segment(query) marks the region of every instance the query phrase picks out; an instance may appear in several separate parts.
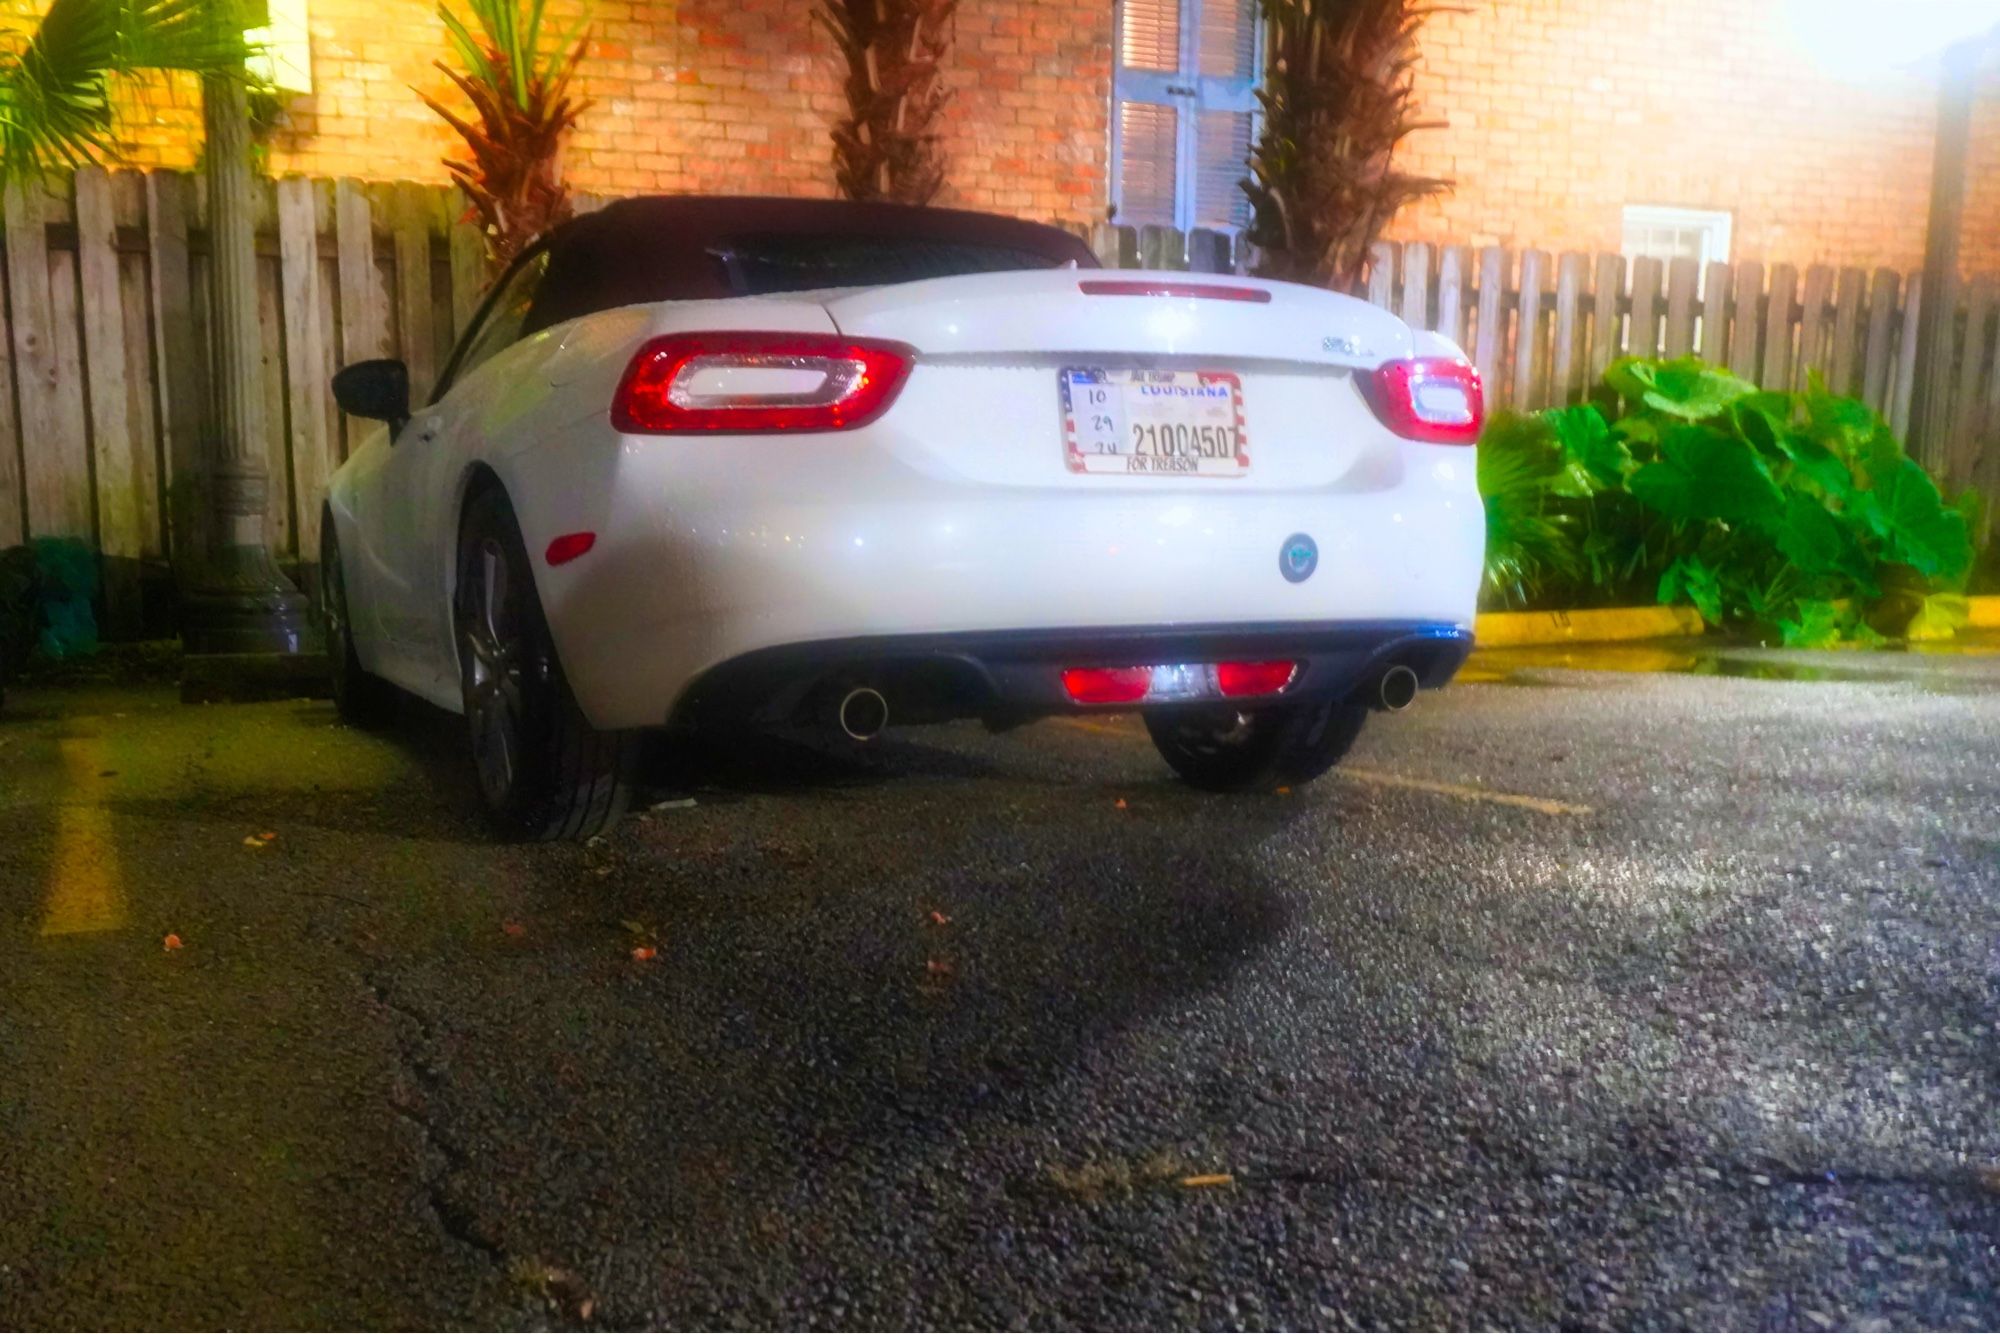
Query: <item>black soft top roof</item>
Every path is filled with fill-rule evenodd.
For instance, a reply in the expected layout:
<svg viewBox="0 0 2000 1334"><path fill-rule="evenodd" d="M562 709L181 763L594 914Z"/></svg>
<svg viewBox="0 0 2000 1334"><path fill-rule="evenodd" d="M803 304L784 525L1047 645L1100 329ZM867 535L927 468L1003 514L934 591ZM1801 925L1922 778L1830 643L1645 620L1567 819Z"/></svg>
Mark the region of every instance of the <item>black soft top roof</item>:
<svg viewBox="0 0 2000 1334"><path fill-rule="evenodd" d="M746 245L783 248L819 240L908 248L912 252L956 248L1017 253L1022 267L1097 266L1096 258L1081 238L1060 228L979 212L838 200L771 197L660 196L623 199L562 225L549 236L549 266L523 330L528 333L599 310L657 300L734 297L756 289L747 286L734 252Z"/></svg>

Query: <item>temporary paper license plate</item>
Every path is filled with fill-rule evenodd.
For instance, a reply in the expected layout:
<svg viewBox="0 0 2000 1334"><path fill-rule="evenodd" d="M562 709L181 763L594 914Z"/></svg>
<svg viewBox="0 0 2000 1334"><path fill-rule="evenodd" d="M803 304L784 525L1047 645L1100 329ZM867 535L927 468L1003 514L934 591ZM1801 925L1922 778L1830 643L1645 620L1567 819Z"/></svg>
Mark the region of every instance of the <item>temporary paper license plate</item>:
<svg viewBox="0 0 2000 1334"><path fill-rule="evenodd" d="M1227 477L1243 476L1249 468L1240 379L1232 372L1133 370L1068 367L1060 372L1068 468L1073 472L1136 475Z"/></svg>

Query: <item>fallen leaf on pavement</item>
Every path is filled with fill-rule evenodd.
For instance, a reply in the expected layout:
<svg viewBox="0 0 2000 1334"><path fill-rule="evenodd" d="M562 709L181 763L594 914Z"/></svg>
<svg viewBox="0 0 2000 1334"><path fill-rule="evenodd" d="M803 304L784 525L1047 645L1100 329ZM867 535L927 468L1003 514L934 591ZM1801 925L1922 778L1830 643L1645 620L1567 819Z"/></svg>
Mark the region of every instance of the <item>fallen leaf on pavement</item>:
<svg viewBox="0 0 2000 1334"><path fill-rule="evenodd" d="M930 919L933 924L941 926L948 925L952 919L940 911L936 910L932 910L930 914Z"/></svg>
<svg viewBox="0 0 2000 1334"><path fill-rule="evenodd" d="M1234 1183L1233 1175L1224 1173L1190 1175L1182 1178L1179 1183L1183 1188L1202 1188L1228 1186Z"/></svg>
<svg viewBox="0 0 2000 1334"><path fill-rule="evenodd" d="M526 932L525 926L517 921L504 921L501 927L502 931L508 936L518 938L523 937Z"/></svg>
<svg viewBox="0 0 2000 1334"><path fill-rule="evenodd" d="M630 953L632 959L636 961L650 961L656 957L657 951L653 946L642 945L633 948Z"/></svg>
<svg viewBox="0 0 2000 1334"><path fill-rule="evenodd" d="M264 838L257 835L251 835L244 838L243 842L243 846L255 849L260 849L266 846L267 842Z"/></svg>
<svg viewBox="0 0 2000 1334"><path fill-rule="evenodd" d="M261 840L267 843L277 840L278 835L276 832L265 832L258 835Z"/></svg>
<svg viewBox="0 0 2000 1334"><path fill-rule="evenodd" d="M1276 790L1277 795L1286 796L1291 795L1292 789L1288 786L1279 786Z"/></svg>
<svg viewBox="0 0 2000 1334"><path fill-rule="evenodd" d="M164 950L168 952L178 951L183 948L183 941L177 933L169 933L164 937L163 944Z"/></svg>
<svg viewBox="0 0 2000 1334"><path fill-rule="evenodd" d="M653 804L649 807L650 811L676 810L694 808L697 804L696 798L686 798L663 800Z"/></svg>
<svg viewBox="0 0 2000 1334"><path fill-rule="evenodd" d="M1129 809L1127 801L1122 798L1118 798L1115 803L1115 809L1121 810L1125 810Z"/></svg>

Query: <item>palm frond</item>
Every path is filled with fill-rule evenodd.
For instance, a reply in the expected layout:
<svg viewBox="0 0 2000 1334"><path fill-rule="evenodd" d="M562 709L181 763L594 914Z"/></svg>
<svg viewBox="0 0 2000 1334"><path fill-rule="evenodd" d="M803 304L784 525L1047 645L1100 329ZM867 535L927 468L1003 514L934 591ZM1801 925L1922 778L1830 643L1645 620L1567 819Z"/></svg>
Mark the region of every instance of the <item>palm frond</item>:
<svg viewBox="0 0 2000 1334"><path fill-rule="evenodd" d="M175 70L206 74L240 70L251 51L244 34L254 17L218 0L124 0L112 73L129 74L150 70Z"/></svg>
<svg viewBox="0 0 2000 1334"><path fill-rule="evenodd" d="M160 69L246 78L243 63L250 49L244 35L247 16L234 0L53 0L25 48L0 62L0 181L85 165L115 156L110 80Z"/></svg>
<svg viewBox="0 0 2000 1334"><path fill-rule="evenodd" d="M440 4L439 13L462 69L436 65L473 108L470 116L461 115L420 90L419 96L463 139L469 160L447 160L444 165L470 201L470 213L482 223L490 263L501 266L543 231L570 216L573 210L559 171L560 139L589 105L570 96L568 87L587 46L587 14L568 27L553 46L544 42L545 0L463 0L464 18Z"/></svg>
<svg viewBox="0 0 2000 1334"><path fill-rule="evenodd" d="M108 79L118 53L121 6L100 0L54 0L28 45L0 71L0 175L12 178L96 160L108 148L112 119Z"/></svg>

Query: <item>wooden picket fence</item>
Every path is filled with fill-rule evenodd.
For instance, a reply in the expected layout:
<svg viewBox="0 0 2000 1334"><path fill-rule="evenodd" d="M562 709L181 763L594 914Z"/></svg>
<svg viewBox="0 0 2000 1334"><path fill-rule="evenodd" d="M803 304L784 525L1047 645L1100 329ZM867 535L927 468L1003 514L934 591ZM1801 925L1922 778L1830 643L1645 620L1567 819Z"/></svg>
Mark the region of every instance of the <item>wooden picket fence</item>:
<svg viewBox="0 0 2000 1334"><path fill-rule="evenodd" d="M1834 392L1860 397L1882 414L1900 436L1908 432L1922 276L1877 268L1709 263L1525 250L1383 242L1374 251L1367 297L1415 327L1446 333L1467 350L1483 375L1489 406L1527 410L1603 398L1602 373L1619 356L1697 355L1767 388L1804 389L1815 372ZM2000 496L2000 279L1989 273L1962 283L1948 297L1956 310L1946 342L1953 383L1943 432L1910 444L1916 456L1951 488L1973 485ZM1218 233L1103 226L1092 231L1092 246L1105 264L1241 273L1252 261L1230 237Z"/></svg>
<svg viewBox="0 0 2000 1334"><path fill-rule="evenodd" d="M206 205L201 180L184 173L84 170L45 187L9 187L3 199L5 294L0 319L0 547L44 534L83 536L105 555L109 631L128 634L138 625L142 575L163 572L200 509L185 502L213 425L208 348ZM1497 406L1534 407L1588 398L1609 361L1626 352L1699 353L1767 386L1800 385L1816 369L1834 389L1862 395L1901 429L1907 420L1919 292L1915 278L1884 270L1676 264L1576 254L1384 244L1375 261L1369 297L1414 324L1449 333L1471 352ZM407 360L415 393L425 393L485 286L479 239L450 188L293 178L261 184L255 204L271 541L283 559L308 567L316 558L323 486L348 449L348 429L332 402L327 381L337 365L379 355ZM2000 285L1984 276L1959 293L1951 354L1957 382L1950 428L1918 453L1953 485L1976 483L2000 495ZM1226 234L1099 226L1088 237L1111 266L1239 272L1247 259Z"/></svg>

